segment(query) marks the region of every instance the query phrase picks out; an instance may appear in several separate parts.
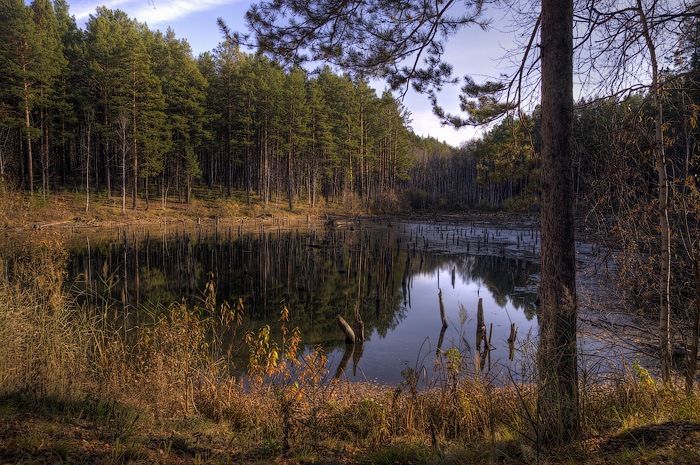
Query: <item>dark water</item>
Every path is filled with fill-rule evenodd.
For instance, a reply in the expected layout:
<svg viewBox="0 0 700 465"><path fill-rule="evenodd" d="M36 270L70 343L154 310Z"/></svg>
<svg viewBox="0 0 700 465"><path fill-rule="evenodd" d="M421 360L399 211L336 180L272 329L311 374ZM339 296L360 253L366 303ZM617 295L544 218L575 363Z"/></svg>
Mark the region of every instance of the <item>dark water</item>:
<svg viewBox="0 0 700 465"><path fill-rule="evenodd" d="M269 228L246 234L234 227L214 231L177 229L169 231L119 230L104 238L77 239L70 252L69 278L74 292L122 310L127 325L149 324L155 311L164 311L173 302L184 300L195 303L211 276L216 284L218 301L245 302L245 327L254 330L268 324L275 328L282 304L290 309L290 326L299 326L306 349L320 345L329 358L329 374L356 380L376 380L383 383L399 384L411 370L424 373L428 381L439 355L455 347L466 369L495 373L509 369L517 372L522 362L520 349L528 335L537 336L537 320L533 305L538 265L525 257L512 254L477 255L482 242L458 246L457 229L450 234L439 231L440 250L431 246L421 227L414 224L377 225L357 224L340 227L322 227L309 231ZM347 348L335 317L339 314L352 323L356 302L365 325L366 342L361 347ZM482 299L485 336L490 336L490 350L484 351L484 342L477 343L477 307ZM516 323L518 335L511 355L508 342L512 323ZM442 330L439 292L442 296L447 326ZM243 357L238 368L245 369Z"/></svg>

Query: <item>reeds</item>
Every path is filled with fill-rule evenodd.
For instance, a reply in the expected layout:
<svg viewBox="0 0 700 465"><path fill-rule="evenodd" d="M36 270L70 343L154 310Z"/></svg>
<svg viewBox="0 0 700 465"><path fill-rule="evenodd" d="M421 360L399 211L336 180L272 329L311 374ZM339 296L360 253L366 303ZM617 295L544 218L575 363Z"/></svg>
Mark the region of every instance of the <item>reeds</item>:
<svg viewBox="0 0 700 465"><path fill-rule="evenodd" d="M298 453L319 450L396 450L397 444L407 444L403 452L450 451L457 445L482 451L494 458L504 449L521 451L521 460L527 460L527 450L535 450L534 440L536 388L526 380L497 385L467 369L467 354L450 347L438 354L438 382L418 390L416 370L406 370L405 382L397 388L366 383L349 383L329 376L322 349L303 349L298 331L288 328L288 312L282 304L278 332L265 328L245 336L236 333L245 312L241 302L232 306L217 301L213 279L203 292L201 301L193 305L178 302L166 309L152 309L152 323L127 332L101 308L97 310L68 297L63 283L65 260L60 241L54 238L39 244L14 245L15 252L2 254L0 292L0 395L30 394L31 398L98 399L101 405L126 405L132 413L121 423L126 430L149 421L159 422L198 417L214 421L223 437L235 433L236 448L247 450L263 447L273 453ZM599 435L654 422L677 419L698 421L697 392L689 397L677 390L659 385L636 363L627 370L603 382L587 381L582 417L587 435ZM251 375L242 379L233 372L229 343L235 340L249 346Z"/></svg>

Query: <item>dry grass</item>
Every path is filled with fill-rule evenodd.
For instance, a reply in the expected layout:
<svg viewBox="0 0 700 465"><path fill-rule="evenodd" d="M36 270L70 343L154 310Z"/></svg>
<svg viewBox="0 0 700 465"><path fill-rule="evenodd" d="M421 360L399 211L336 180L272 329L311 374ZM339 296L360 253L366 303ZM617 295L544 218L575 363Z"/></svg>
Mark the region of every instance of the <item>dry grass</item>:
<svg viewBox="0 0 700 465"><path fill-rule="evenodd" d="M590 383L582 416L587 438L565 450L539 451L533 439L535 389L527 384L498 387L462 371L460 363L444 362L444 383L429 390L419 391L409 378L401 387L328 381L323 354L318 351L299 357L293 330L285 328L285 340L274 341L261 334L236 334L243 306L216 303L214 287L208 288L198 306L177 305L155 316L153 326L131 333L127 342L123 327L115 327L109 312L80 305L63 291L64 257L59 237L42 236L42 243L13 243L13 253L3 251L0 272L0 439L0 462L139 463L227 463L232 462L277 463L610 463L699 463L698 393L689 398L679 389L660 386L638 366L605 383ZM224 334L248 343L255 376L246 381L231 376L230 361L222 343Z"/></svg>
<svg viewBox="0 0 700 465"><path fill-rule="evenodd" d="M305 203L298 203L291 212L285 200L271 201L266 206L256 197L248 205L244 192L235 191L229 199L224 191L216 191L197 188L189 205L172 196L164 204L161 198L152 198L147 206L143 199L138 200L136 209L131 209L131 199L127 198L127 208L122 212L121 197L116 196L108 197L104 194L92 196L87 212L84 193L69 191L52 192L46 199L38 194L31 196L24 192L8 190L0 191L0 200L4 206L0 210L0 228L11 230L51 227L55 228L95 226L122 224L157 224L165 219L169 221L213 221L217 218L224 222L239 221L253 218L281 220L297 224L329 215L345 216L372 213L362 208L362 202L353 202L354 209L345 205L320 203L314 208Z"/></svg>

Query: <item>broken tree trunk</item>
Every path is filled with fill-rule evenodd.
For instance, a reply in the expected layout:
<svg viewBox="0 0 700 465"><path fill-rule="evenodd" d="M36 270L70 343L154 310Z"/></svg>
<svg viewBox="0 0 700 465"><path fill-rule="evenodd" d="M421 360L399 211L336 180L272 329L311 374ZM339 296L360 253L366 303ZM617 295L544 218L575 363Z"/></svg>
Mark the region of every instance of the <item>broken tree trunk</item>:
<svg viewBox="0 0 700 465"><path fill-rule="evenodd" d="M334 376L337 379L344 374L347 367L349 361L354 351L354 344L347 343L341 360Z"/></svg>
<svg viewBox="0 0 700 465"><path fill-rule="evenodd" d="M339 315L337 315L336 318L338 325L345 335L345 340L346 344L354 344L356 339L355 333L350 325Z"/></svg>
<svg viewBox="0 0 700 465"><path fill-rule="evenodd" d="M484 319L483 298L479 298L478 304L477 315L476 340L476 344L477 350L481 345L482 340L485 347L488 347L488 342L486 339L486 328L485 324Z"/></svg>
<svg viewBox="0 0 700 465"><path fill-rule="evenodd" d="M359 309L359 299L355 305L354 314L355 312L355 332L354 334L355 338L355 342L364 343L364 323L361 317Z"/></svg>
<svg viewBox="0 0 700 465"><path fill-rule="evenodd" d="M508 339L508 342L512 344L513 343L514 343L517 337L517 327L515 323L511 323L510 331L510 335Z"/></svg>
<svg viewBox="0 0 700 465"><path fill-rule="evenodd" d="M448 326L446 315L445 308L442 296L442 293L440 289L438 296L439 298L439 302L440 314L442 322L442 327L445 328Z"/></svg>

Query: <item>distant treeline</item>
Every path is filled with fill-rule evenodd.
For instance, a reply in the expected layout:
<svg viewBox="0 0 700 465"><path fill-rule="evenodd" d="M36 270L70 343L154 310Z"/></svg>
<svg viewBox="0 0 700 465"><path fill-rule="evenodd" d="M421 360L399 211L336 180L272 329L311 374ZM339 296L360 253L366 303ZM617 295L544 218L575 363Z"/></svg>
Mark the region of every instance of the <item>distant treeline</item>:
<svg viewBox="0 0 700 465"><path fill-rule="evenodd" d="M127 197L133 207L137 200L175 194L186 203L195 185L210 187L218 195L231 195L233 190L245 192L248 201L288 201L291 208L298 203L314 206L318 201L357 205L386 210L409 206L417 208L495 206L523 191L524 181L508 180L508 188L495 187L494 179L483 177L489 163L479 163L479 154L467 147L460 150L431 138L420 138L410 131L410 113L387 90L379 97L366 80L336 75L327 67L310 74L300 69L285 70L264 56L244 53L234 44L225 40L212 51L194 57L186 40L176 38L174 31L153 31L119 11L100 7L88 20L84 31L78 28L65 1L34 0L28 7L22 0L10 0L0 12L0 171L3 184L46 195L59 188Z"/></svg>
<svg viewBox="0 0 700 465"><path fill-rule="evenodd" d="M35 0L28 6L21 0L8 0L0 10L0 183L44 195L61 188L124 198L126 207L161 196L174 196L188 203L193 187L208 188L210 196L229 196L242 191L249 202L285 201L290 207L328 202L391 211L406 207L417 209L495 208L526 209L537 205L539 158L539 110L516 119L505 118L482 137L455 148L435 139L415 136L410 129L410 112L386 90L380 97L365 79L337 75L325 67L310 73L298 68L287 70L262 55L244 53L231 41L222 41L213 51L194 56L186 40L176 38L175 31L153 31L122 12L101 7L89 17L84 31L78 28L65 0ZM620 154L617 136L628 135L626 150L635 145L637 161L646 129L640 126L645 111L643 95L621 100L610 100L580 106L577 112L576 188L581 200L592 194L600 196L605 164L616 160L610 154Z"/></svg>

